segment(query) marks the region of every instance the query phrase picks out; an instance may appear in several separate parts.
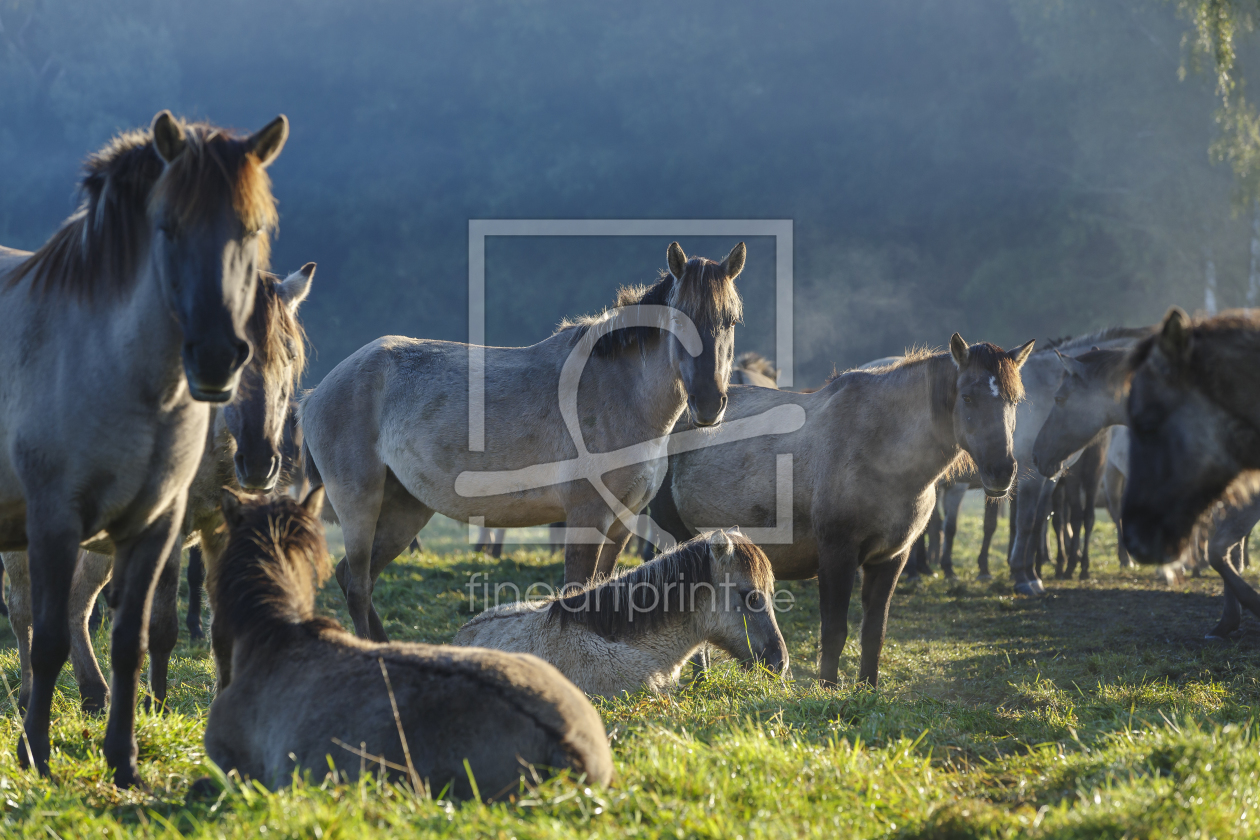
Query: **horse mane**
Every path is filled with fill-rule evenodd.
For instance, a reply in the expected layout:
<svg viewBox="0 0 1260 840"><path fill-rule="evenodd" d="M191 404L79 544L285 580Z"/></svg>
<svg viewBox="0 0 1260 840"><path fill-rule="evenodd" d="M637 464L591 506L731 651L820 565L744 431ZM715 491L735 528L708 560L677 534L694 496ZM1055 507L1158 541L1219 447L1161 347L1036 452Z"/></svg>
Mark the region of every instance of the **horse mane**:
<svg viewBox="0 0 1260 840"><path fill-rule="evenodd" d="M1109 380L1127 370L1130 351L1126 349L1114 348L1090 350L1074 358L1089 368L1091 376Z"/></svg>
<svg viewBox="0 0 1260 840"><path fill-rule="evenodd" d="M216 620L223 620L232 634L241 635L262 627L315 621L337 626L333 621L316 617L314 610L317 590L331 572L322 524L287 494L272 498L244 499L241 504L239 523L229 529L229 542L219 561L210 565L207 588L212 595Z"/></svg>
<svg viewBox="0 0 1260 840"><path fill-rule="evenodd" d="M669 620L670 616L682 614L688 603L685 599L686 586L707 584L711 590L717 586L717 573L732 566L752 579L757 588L768 592L773 586L773 573L768 558L757 546L741 534L728 533L735 550L728 556L715 558L707 532L634 569L603 582L591 585L579 592L554 599L547 609L547 620L558 622L561 628L576 623L610 641L637 637L653 632Z"/></svg>
<svg viewBox="0 0 1260 840"><path fill-rule="evenodd" d="M1066 356L1084 349L1088 350L1092 345L1123 338L1142 339L1152 334L1152 327L1148 326L1136 327L1112 326L1078 337L1068 336L1050 340L1035 352L1044 353L1057 349Z"/></svg>
<svg viewBox="0 0 1260 840"><path fill-rule="evenodd" d="M969 345L969 365L977 364L986 372L994 376L1001 395L1011 402L1019 402L1025 397L1019 368L1003 349L989 342ZM833 372L823 387L827 387L849 373L858 373L879 376L915 368L931 362L947 363L953 368L954 363L950 353L921 346L916 346L907 349L904 355L896 362L877 368L855 368L839 373ZM953 397L943 393L933 402L948 403L948 410L952 411ZM947 392L953 393L952 383Z"/></svg>
<svg viewBox="0 0 1260 840"><path fill-rule="evenodd" d="M701 332L716 335L720 329L743 320L742 300L734 283L721 269L721 263L695 256L686 263L680 283L667 270L661 270L657 282L650 286L620 287L613 307L595 315L563 319L553 334L572 331L575 344L591 326L616 318L620 308L642 304L668 306L679 310L690 318ZM643 341L661 335L662 327L635 327L618 329L602 336L596 343L593 354L597 356L615 356L629 349L642 346Z"/></svg>
<svg viewBox="0 0 1260 840"><path fill-rule="evenodd" d="M748 351L741 354L735 359L734 369L741 369L762 375L772 380L777 380L779 372L771 360L754 351Z"/></svg>
<svg viewBox="0 0 1260 840"><path fill-rule="evenodd" d="M150 129L122 132L86 160L79 188L80 205L44 245L16 268L7 283L11 288L29 275L31 293L65 295L91 301L97 294L120 295L132 287L148 254L152 217L160 207L172 224L182 229L208 223L226 203L231 205L247 231L258 231L258 264L265 269L269 254L269 235L278 218L268 175L245 140L207 123L184 124L185 150L167 166L155 150Z"/></svg>
<svg viewBox="0 0 1260 840"><path fill-rule="evenodd" d="M1191 363L1201 359L1201 340L1215 337L1219 339L1237 338L1248 339L1260 343L1260 317L1247 310L1228 310L1218 315L1191 319L1189 327L1191 334ZM1160 339L1160 330L1157 326L1132 348L1126 358L1130 373L1140 367ZM1212 375L1212 370L1205 370L1205 374ZM1250 358L1244 362L1250 365Z"/></svg>
<svg viewBox="0 0 1260 840"><path fill-rule="evenodd" d="M254 307L246 326L246 331L261 362L263 379L274 382L287 365L292 365L293 385L297 385L306 366L307 338L303 328L281 294L282 277L260 270L256 290Z"/></svg>

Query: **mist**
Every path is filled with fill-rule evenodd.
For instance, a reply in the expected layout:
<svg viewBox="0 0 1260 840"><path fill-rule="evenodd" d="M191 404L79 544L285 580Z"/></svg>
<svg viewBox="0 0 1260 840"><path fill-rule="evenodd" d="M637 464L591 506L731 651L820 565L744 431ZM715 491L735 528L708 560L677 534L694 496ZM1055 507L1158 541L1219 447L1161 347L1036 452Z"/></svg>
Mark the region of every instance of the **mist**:
<svg viewBox="0 0 1260 840"><path fill-rule="evenodd" d="M158 109L251 131L285 112L293 134L271 173L282 216L271 264L279 273L316 260L315 289L301 313L314 348L307 386L364 343L384 334L463 340L467 337L468 220L491 218L793 219L794 226L796 386L815 384L831 372L916 345L943 346L952 332L1006 346L1118 324L1154 323L1171 304L1202 309L1206 274L1214 272L1219 306L1242 306L1250 269L1251 209L1239 207L1229 169L1209 161L1215 101L1210 78L1181 73L1183 22L1169 4L1147 0L886 0L880 3L640 3L632 7L573 3L232 0L215 4L9 0L0 11L0 244L33 250L73 208L79 163L118 130L147 125ZM664 265L669 237L490 239L486 250L487 340L499 345L529 344L545 337L560 319L610 305L618 285L652 282ZM749 305L736 348L774 355L774 240L749 237L749 264L739 283ZM721 259L736 238L682 239L686 252Z"/></svg>

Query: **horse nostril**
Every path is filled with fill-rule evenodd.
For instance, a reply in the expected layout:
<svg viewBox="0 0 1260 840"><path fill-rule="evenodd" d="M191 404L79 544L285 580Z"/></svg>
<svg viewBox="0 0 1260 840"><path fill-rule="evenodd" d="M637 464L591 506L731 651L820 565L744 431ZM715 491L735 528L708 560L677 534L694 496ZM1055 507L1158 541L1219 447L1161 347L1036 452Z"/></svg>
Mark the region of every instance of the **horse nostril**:
<svg viewBox="0 0 1260 840"><path fill-rule="evenodd" d="M234 368L238 369L246 364L251 354L251 348L247 341L235 341L235 349L236 353L235 357Z"/></svg>

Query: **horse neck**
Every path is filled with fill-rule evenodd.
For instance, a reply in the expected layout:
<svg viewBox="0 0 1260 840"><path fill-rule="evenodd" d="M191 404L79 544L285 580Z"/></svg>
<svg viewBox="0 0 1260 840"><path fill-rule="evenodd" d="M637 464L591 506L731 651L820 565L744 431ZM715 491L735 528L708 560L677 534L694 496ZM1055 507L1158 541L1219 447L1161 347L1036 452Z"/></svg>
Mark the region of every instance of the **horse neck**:
<svg viewBox="0 0 1260 840"><path fill-rule="evenodd" d="M1212 400L1236 417L1246 421L1260 433L1260 403L1254 396L1260 392L1260 365L1255 364L1260 355L1260 330L1239 329L1200 341L1198 354L1200 358L1195 366L1201 374L1197 379L1197 386Z"/></svg>
<svg viewBox="0 0 1260 840"><path fill-rule="evenodd" d="M662 437L670 433L686 408L687 395L677 366L670 354L671 338L667 335L641 337L639 346L624 349L613 358L594 357L587 363L605 364L617 372L612 382L621 395L618 401L619 409L625 419L630 420L626 427L645 430L644 439Z"/></svg>
<svg viewBox="0 0 1260 840"><path fill-rule="evenodd" d="M264 561L253 558L243 562L234 562L226 557L221 560L220 576L230 574L232 581L225 600L218 580L212 590L217 597L213 606L217 621L221 621L224 630L237 642L253 638L271 639L311 618L313 613L312 605L300 594L292 591L300 587L297 581L289 582L286 575L277 578L258 569L248 568Z"/></svg>
<svg viewBox="0 0 1260 840"><path fill-rule="evenodd" d="M953 409L957 392L957 369L949 355L942 355L910 363L886 373L877 375L879 394L872 408L876 419L893 438L888 468L916 486L926 487L934 483L960 455L962 451L954 434Z"/></svg>
<svg viewBox="0 0 1260 840"><path fill-rule="evenodd" d="M93 342L92 352L113 358L115 371L130 371L130 381L142 389L144 394L159 402L168 402L180 394L188 396L181 354L184 336L168 305L157 274L147 261L140 269L141 275L127 292L114 301L94 304L86 314L91 334L98 336L101 340Z"/></svg>

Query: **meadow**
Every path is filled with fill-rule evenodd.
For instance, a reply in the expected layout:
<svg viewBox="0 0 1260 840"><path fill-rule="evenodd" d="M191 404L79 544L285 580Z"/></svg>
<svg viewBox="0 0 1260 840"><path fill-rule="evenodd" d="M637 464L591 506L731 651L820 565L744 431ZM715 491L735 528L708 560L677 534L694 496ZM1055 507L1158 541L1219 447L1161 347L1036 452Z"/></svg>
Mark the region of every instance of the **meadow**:
<svg viewBox="0 0 1260 840"><path fill-rule="evenodd" d="M813 581L783 583L796 602L778 617L792 657L791 682L740 671L727 661L668 696L640 694L597 703L612 741L618 779L604 790L564 776L522 791L510 802L489 805L417 798L408 787L370 779L350 785L309 777L276 794L218 773L206 760L200 739L213 692L213 668L207 647L182 640L173 665L168 714L141 714L136 725L146 792L115 790L100 751L105 719L81 715L72 673L65 668L54 707L52 781L21 770L13 752L20 726L14 702L19 676L14 636L0 618L0 669L8 699L0 704L0 837L355 837L364 836L537 838L546 837L896 838L1247 837L1260 836L1260 624L1246 615L1240 640L1215 644L1202 638L1220 614L1220 581L1213 574L1172 585L1152 568L1119 569L1113 528L1102 513L1093 541L1093 580L1048 583L1052 597L1037 601L1012 598L1000 554L1006 542L1005 519L995 540L995 581L975 581L980 512L969 499L956 546L961 578L903 582L894 598L880 686L876 691L855 685L857 604L838 689L822 691L814 683L818 635L817 597ZM496 583L561 582L562 557L541 551L514 551L500 561L460 549L450 529L425 534L426 551L402 557L385 571L375 599L393 639L444 643L469 615L469 580L475 572ZM349 624L335 582L322 593L323 608ZM218 793L190 795L191 783L207 775L218 779ZM107 623L94 642L107 652Z"/></svg>

